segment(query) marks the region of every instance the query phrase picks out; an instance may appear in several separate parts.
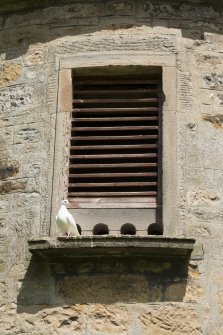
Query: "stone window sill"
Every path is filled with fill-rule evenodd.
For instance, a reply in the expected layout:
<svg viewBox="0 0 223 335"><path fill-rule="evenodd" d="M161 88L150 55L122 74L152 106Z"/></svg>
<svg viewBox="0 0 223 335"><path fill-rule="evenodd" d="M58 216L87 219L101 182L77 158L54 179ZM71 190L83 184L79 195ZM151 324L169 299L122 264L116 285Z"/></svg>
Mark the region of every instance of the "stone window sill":
<svg viewBox="0 0 223 335"><path fill-rule="evenodd" d="M169 258L174 258L189 259L194 248L195 244L195 239L191 238L181 238L158 236L125 236L127 235L113 236L101 235L99 236L87 236L73 237L65 238L67 237L49 238L34 238L29 240L29 249L31 253L47 259L58 258L63 258L91 256L93 257L102 256L141 256Z"/></svg>

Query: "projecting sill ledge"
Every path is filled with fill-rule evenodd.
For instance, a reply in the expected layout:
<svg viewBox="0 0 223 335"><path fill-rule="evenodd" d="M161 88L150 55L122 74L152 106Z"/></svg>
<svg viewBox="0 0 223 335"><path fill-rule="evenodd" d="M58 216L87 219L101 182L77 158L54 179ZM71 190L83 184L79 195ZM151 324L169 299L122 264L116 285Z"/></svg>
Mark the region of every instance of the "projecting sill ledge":
<svg viewBox="0 0 223 335"><path fill-rule="evenodd" d="M191 238L177 238L158 236L137 236L123 235L117 236L102 235L98 236L89 236L71 237L45 238L29 239L29 249L32 254L51 259L54 258L69 257L109 256L138 256L180 258L189 259L192 251L193 251L195 243L195 239Z"/></svg>

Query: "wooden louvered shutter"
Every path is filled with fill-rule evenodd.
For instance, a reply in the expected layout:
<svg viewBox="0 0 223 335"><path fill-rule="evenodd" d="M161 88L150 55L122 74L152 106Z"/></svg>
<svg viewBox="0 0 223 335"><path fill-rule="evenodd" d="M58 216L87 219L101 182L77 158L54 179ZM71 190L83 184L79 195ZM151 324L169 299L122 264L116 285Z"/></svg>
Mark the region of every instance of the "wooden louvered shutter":
<svg viewBox="0 0 223 335"><path fill-rule="evenodd" d="M68 197L70 201L86 200L90 202L95 198L110 201L114 199L126 199L126 202L144 197L151 207L156 207L161 190L160 175L161 168L160 163L160 147L161 137L160 97L160 84L159 80L128 78L109 77L95 78L75 77L73 84L73 103L71 137Z"/></svg>

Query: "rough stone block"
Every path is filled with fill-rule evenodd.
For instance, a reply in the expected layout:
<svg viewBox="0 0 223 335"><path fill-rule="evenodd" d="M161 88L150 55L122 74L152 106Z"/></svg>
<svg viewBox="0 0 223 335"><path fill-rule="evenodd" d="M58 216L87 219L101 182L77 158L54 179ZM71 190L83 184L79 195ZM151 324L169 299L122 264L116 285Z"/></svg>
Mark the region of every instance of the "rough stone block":
<svg viewBox="0 0 223 335"><path fill-rule="evenodd" d="M29 108L32 104L32 97L33 91L29 85L19 85L21 86L16 86L12 87L9 89L0 91L0 115L6 116L6 117L11 115L14 114L21 113L21 109L27 108L27 105Z"/></svg>
<svg viewBox="0 0 223 335"><path fill-rule="evenodd" d="M40 130L40 127L41 125L33 123L30 125L25 126L21 126L15 127L14 142L14 144L27 143L34 143L40 141L42 138L42 134L41 134L43 126Z"/></svg>
<svg viewBox="0 0 223 335"><path fill-rule="evenodd" d="M66 23L75 19L83 18L96 17L102 15L104 11L104 5L102 1L97 2L93 2L89 1L90 2L79 2L72 4L68 5L64 4L62 8L59 6L50 7L42 9L38 9L28 13L21 15L12 15L8 17L5 23L5 27L7 28L15 26L22 26L25 20L27 25L44 24L51 24L60 22L64 22L66 19ZM63 9L63 18L61 18L61 9Z"/></svg>
<svg viewBox="0 0 223 335"><path fill-rule="evenodd" d="M29 48L29 49L25 56L23 57L25 65L28 66L34 66L38 65L38 66L43 64L46 63L47 59L47 47L41 44L38 44L33 47Z"/></svg>
<svg viewBox="0 0 223 335"><path fill-rule="evenodd" d="M204 168L209 169L214 169L221 170L222 168L223 161L223 157L218 154L214 154L210 152L210 153L204 156L203 159Z"/></svg>
<svg viewBox="0 0 223 335"><path fill-rule="evenodd" d="M211 325L210 334L211 335L222 335L223 333L223 328L220 324L219 326L213 325L215 326Z"/></svg>
<svg viewBox="0 0 223 335"><path fill-rule="evenodd" d="M131 317L127 311L126 307L117 305L100 305L95 310L95 305L91 305L89 309L89 318L87 324L88 330L94 333L111 334L120 334L128 332L130 327L131 321Z"/></svg>
<svg viewBox="0 0 223 335"><path fill-rule="evenodd" d="M135 6L134 1L123 1L109 0L106 5L107 9L107 15L124 15L122 16L134 15L135 13Z"/></svg>
<svg viewBox="0 0 223 335"><path fill-rule="evenodd" d="M74 302L77 303L84 303L86 302L99 303L103 302L106 303L123 302L121 301L130 302L148 302L148 284L144 277L145 276L128 274L122 275L111 275L99 275L89 276L85 275L75 276L67 276L62 280L59 281L58 284L57 292L66 303Z"/></svg>
<svg viewBox="0 0 223 335"><path fill-rule="evenodd" d="M0 179L4 179L10 177L11 177L18 173L19 169L19 162L15 160L7 158L8 159L0 158Z"/></svg>
<svg viewBox="0 0 223 335"><path fill-rule="evenodd" d="M223 89L223 76L220 74L213 73L209 73L205 75L204 74L203 78L205 82L207 87L211 89Z"/></svg>
<svg viewBox="0 0 223 335"><path fill-rule="evenodd" d="M26 189L26 181L22 181L8 180L2 180L4 181L0 181L0 193L4 194L5 193L15 192L22 191Z"/></svg>
<svg viewBox="0 0 223 335"><path fill-rule="evenodd" d="M198 20L204 18L219 18L219 13L212 8L211 7L201 6L198 8L197 6L193 6L193 4L179 4L172 6L170 5L172 4L154 3L151 1L143 1L145 2L138 1L138 16L152 16L162 18L169 18L188 19L192 18Z"/></svg>
<svg viewBox="0 0 223 335"><path fill-rule="evenodd" d="M172 334L181 335L201 335L201 321L199 316L196 311L192 305L185 305L181 306L176 304L165 304L153 309L148 313L143 314L139 317L144 327L145 334L151 334L167 335Z"/></svg>
<svg viewBox="0 0 223 335"><path fill-rule="evenodd" d="M16 222L15 227L17 233L19 237L28 236L32 236L32 234L39 234L40 232L40 222L41 214L40 210L41 208L41 204L40 200L41 198L39 193L35 193L34 190L30 190L30 193L22 193L17 195L16 204L15 203L15 208L18 214L16 218Z"/></svg>
<svg viewBox="0 0 223 335"><path fill-rule="evenodd" d="M22 67L20 64L6 63L5 63L0 71L0 88L7 86L15 82L20 76L22 71Z"/></svg>
<svg viewBox="0 0 223 335"><path fill-rule="evenodd" d="M187 200L190 207L189 210L190 213L201 220L216 220L220 219L221 220L223 216L222 203L222 194L218 192L210 190L204 190L200 191L201 190L197 191L189 192L188 191Z"/></svg>

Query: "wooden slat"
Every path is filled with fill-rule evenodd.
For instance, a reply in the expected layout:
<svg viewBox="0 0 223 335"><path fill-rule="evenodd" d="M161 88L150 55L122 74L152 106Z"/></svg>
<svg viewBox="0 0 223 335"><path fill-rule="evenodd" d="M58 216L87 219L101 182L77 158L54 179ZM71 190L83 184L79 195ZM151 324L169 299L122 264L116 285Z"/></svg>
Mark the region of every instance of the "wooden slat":
<svg viewBox="0 0 223 335"><path fill-rule="evenodd" d="M156 198L150 202L148 199L154 199L151 197L147 197L147 201L145 202L141 201L136 202L138 201L131 202L130 200L134 199L138 200L142 198L134 196L136 197L131 196L133 197L126 198L125 197L126 201L121 203L117 201L120 197L98 197L86 198L82 197L74 198L69 198L69 201L71 205L71 208L85 209L94 208L94 209L98 208L102 209L103 208L107 209L109 208L113 209L120 208L128 209L129 208L134 208L153 209L157 208ZM94 199L100 200L100 202L94 202ZM87 199L83 202L81 200L83 199Z"/></svg>
<svg viewBox="0 0 223 335"><path fill-rule="evenodd" d="M121 99L114 98L112 99L74 99L73 102L75 104L96 104L115 103L157 103L159 99L155 98L144 98L126 99L125 98Z"/></svg>
<svg viewBox="0 0 223 335"><path fill-rule="evenodd" d="M70 168L75 169L87 169L92 168L90 169L99 168L134 168L155 167L157 166L157 163L153 162L154 163L120 163L94 164L93 163L89 164L70 164Z"/></svg>
<svg viewBox="0 0 223 335"><path fill-rule="evenodd" d="M119 178L140 177L157 177L157 172L148 172L122 173L112 173L108 172L110 173L91 173L73 174L69 174L69 178L75 178L82 179L93 178L97 179L104 178L114 178L112 179Z"/></svg>
<svg viewBox="0 0 223 335"><path fill-rule="evenodd" d="M146 130L157 130L158 128L158 126L113 126L107 127L101 126L99 127L74 127L71 129L72 131L83 132L100 131L120 131L139 130L137 131Z"/></svg>
<svg viewBox="0 0 223 335"><path fill-rule="evenodd" d="M106 140L141 140L152 139L156 139L159 137L156 135L128 135L124 136L81 136L71 137L71 140L82 141L93 141L97 140L101 141Z"/></svg>
<svg viewBox="0 0 223 335"><path fill-rule="evenodd" d="M89 145L71 146L70 149L73 150L85 150L89 151L94 150L111 150L128 149L132 150L143 149L157 149L158 145L156 144L137 144L119 145L103 145L97 144L99 145Z"/></svg>
<svg viewBox="0 0 223 335"><path fill-rule="evenodd" d="M80 117L76 118L72 118L72 121L76 123L80 123L85 122L89 123L92 122L120 122L139 121L157 121L159 117L155 116L147 116L141 117L135 116L131 117L127 116L128 117L124 116L125 117L94 117L96 118L88 117L84 118Z"/></svg>
<svg viewBox="0 0 223 335"><path fill-rule="evenodd" d="M141 153L129 154L123 153L125 154L99 154L95 155L95 154L85 155L81 154L83 155L76 154L78 155L70 155L70 159L111 159L130 158L157 158L157 153Z"/></svg>
<svg viewBox="0 0 223 335"><path fill-rule="evenodd" d="M88 188L93 187L91 188L98 187L120 187L120 186L124 187L143 186L155 186L158 184L155 182L103 182L99 183L71 183L70 182L69 187L82 188Z"/></svg>
<svg viewBox="0 0 223 335"><path fill-rule="evenodd" d="M107 197L116 196L114 197L120 196L125 196L123 197L131 196L129 197L136 196L156 196L158 192L154 191L150 191L132 192L125 192L119 191L121 192L68 192L68 197L79 197L77 196L86 197Z"/></svg>
<svg viewBox="0 0 223 335"><path fill-rule="evenodd" d="M136 203L134 202L143 203L141 202L145 203L147 202L151 203L155 202L156 198L156 196L148 196L132 197L130 198L121 196L117 198L110 198L110 200L112 200L113 203L127 203L125 202L132 203ZM109 198L103 198L97 197L99 198L93 198L83 197L78 199L78 202L81 203L85 202L89 200L92 202L90 203L98 203L100 204L101 202L106 203L108 200L109 202ZM71 203L72 201L76 202L76 199L72 198L70 200Z"/></svg>
<svg viewBox="0 0 223 335"><path fill-rule="evenodd" d="M153 209L157 208L156 197L148 197L147 196L146 201L141 201L141 199L145 199L144 197L130 196L132 197L125 197L125 202L119 202L120 197L93 197L89 198L83 197L73 198L69 198L69 201L71 205L71 208L79 208L77 209L86 208L102 208L100 209L105 208L105 209L112 208L112 209L117 208L125 208L123 209L132 208L142 208Z"/></svg>
<svg viewBox="0 0 223 335"><path fill-rule="evenodd" d="M103 80L97 80L89 79L79 80L75 81L74 90L75 88L76 87L81 85L82 86L95 85L93 86L102 85L106 86L113 85L118 85L116 86L125 85L155 85L159 83L159 81L158 80L154 80L136 79L125 79L127 80L119 79L114 80L107 78Z"/></svg>
<svg viewBox="0 0 223 335"><path fill-rule="evenodd" d="M105 94L107 93L112 94L132 94L153 93L157 93L159 89L155 88L151 89L146 88L134 89L128 89L122 88L124 89L97 89L99 90L90 89L86 90L86 89L81 90L77 89L74 89L74 95L84 95Z"/></svg>
<svg viewBox="0 0 223 335"><path fill-rule="evenodd" d="M114 108L99 108L95 107L97 108L74 108L72 111L75 113L115 113L133 113L150 112L158 112L158 107L132 107Z"/></svg>

